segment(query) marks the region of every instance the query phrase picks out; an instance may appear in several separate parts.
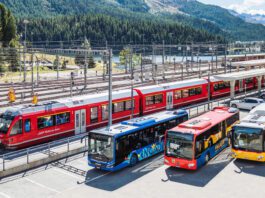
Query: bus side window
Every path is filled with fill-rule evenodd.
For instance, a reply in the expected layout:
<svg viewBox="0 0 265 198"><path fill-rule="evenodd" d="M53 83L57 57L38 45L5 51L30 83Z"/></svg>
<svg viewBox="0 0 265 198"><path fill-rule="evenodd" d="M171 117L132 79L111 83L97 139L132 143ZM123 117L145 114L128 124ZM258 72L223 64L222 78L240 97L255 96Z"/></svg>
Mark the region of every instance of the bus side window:
<svg viewBox="0 0 265 198"><path fill-rule="evenodd" d="M31 130L31 123L30 119L26 119L24 122L24 131L26 132L30 132Z"/></svg>
<svg viewBox="0 0 265 198"><path fill-rule="evenodd" d="M199 158L202 152L205 150L204 145L204 140L205 138L201 135L202 136L198 136L196 139L196 152L195 150L196 154L196 158Z"/></svg>

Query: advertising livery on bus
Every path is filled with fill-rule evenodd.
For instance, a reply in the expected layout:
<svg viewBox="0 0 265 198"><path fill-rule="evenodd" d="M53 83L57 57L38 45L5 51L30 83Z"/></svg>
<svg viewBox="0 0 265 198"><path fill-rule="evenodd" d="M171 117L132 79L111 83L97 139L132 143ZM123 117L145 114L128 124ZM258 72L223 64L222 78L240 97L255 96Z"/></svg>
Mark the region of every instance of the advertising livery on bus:
<svg viewBox="0 0 265 198"><path fill-rule="evenodd" d="M212 110L200 116L187 121L181 124L174 128L167 131L166 136L166 144L164 160L165 164L174 167L186 169L195 170L199 168L208 162L212 158L229 145L228 134L231 129L232 125L236 123L239 119L239 114L238 110L234 108L222 107L217 107Z"/></svg>
<svg viewBox="0 0 265 198"><path fill-rule="evenodd" d="M103 128L91 131L89 134L89 140L88 163L91 166L100 169L110 171L115 171L130 165L131 166L135 165L137 162L145 159L163 151L164 149L164 134L167 129L174 127L188 119L188 113L184 110L179 110L175 111L167 111L139 118L136 118L113 125L109 128Z"/></svg>
<svg viewBox="0 0 265 198"><path fill-rule="evenodd" d="M232 156L235 158L256 161L265 162L265 104L261 104L255 108L239 123L233 127L232 134Z"/></svg>

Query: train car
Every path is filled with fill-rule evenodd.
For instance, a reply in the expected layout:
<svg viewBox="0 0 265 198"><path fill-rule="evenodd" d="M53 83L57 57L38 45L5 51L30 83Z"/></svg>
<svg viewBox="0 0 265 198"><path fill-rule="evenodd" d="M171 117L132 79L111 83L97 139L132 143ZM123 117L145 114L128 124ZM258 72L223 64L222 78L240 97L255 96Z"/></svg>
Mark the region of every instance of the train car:
<svg viewBox="0 0 265 198"><path fill-rule="evenodd" d="M40 143L53 140L60 137L68 136L86 132L91 129L103 126L108 123L108 93L100 93L102 94L89 95L53 101L33 106L20 106L8 108L7 110L0 115L0 137L1 145L7 148L11 148L13 149L26 147ZM131 115L131 90L124 90L120 91L116 91L112 93L113 101L113 123L124 120L129 119ZM134 116L139 116L139 97L136 91L134 91Z"/></svg>
<svg viewBox="0 0 265 198"><path fill-rule="evenodd" d="M188 80L177 82L169 83L158 85L143 87L135 89L138 93L140 97L141 109L141 114L144 115L156 112L163 110L167 110L184 106L197 103L203 101L207 100L208 96L208 91L207 87L208 85L208 81L204 79L194 79L192 80Z"/></svg>
<svg viewBox="0 0 265 198"><path fill-rule="evenodd" d="M222 81L218 80L213 77L211 77L210 80L210 88L211 98L214 99L222 97L227 96L230 94L230 82L226 81ZM241 80L237 80L235 84L235 93L240 93L245 91L246 90L252 90L257 88L258 84L257 79L255 78L249 78L247 79ZM264 86L264 79L263 77L262 83ZM209 79L207 78L206 78L207 80Z"/></svg>

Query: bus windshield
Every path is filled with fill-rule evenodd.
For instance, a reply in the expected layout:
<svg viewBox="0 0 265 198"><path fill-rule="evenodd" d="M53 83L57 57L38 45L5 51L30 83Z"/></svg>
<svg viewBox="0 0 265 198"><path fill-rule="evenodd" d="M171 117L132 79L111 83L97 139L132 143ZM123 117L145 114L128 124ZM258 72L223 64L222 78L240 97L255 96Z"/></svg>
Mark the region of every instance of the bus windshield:
<svg viewBox="0 0 265 198"><path fill-rule="evenodd" d="M170 131L167 133L166 152L167 156L178 157L176 158L192 159L193 157L193 135L191 134L186 134Z"/></svg>
<svg viewBox="0 0 265 198"><path fill-rule="evenodd" d="M100 134L92 133L90 133L89 136L89 156L93 159L99 161L108 162L113 160L113 138L109 136Z"/></svg>
<svg viewBox="0 0 265 198"><path fill-rule="evenodd" d="M233 143L234 148L243 150L252 151L262 152L263 150L263 130L259 128L251 128L236 126L235 128L234 126L234 131L233 135L234 145Z"/></svg>
<svg viewBox="0 0 265 198"><path fill-rule="evenodd" d="M0 133L4 133L5 134L7 133L10 126L14 118L13 116L3 115L4 114L0 115Z"/></svg>

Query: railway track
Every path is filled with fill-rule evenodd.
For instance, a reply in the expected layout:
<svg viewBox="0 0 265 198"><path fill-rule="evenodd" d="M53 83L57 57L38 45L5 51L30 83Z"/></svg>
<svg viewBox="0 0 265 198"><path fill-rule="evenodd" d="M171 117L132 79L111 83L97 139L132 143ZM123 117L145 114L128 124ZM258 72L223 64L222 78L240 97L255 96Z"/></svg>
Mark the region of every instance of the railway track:
<svg viewBox="0 0 265 198"><path fill-rule="evenodd" d="M38 93L39 97L39 101L44 101L53 100L66 97L70 97L70 83L69 79L62 79L58 81L40 81L38 87L34 87L34 92ZM103 80L101 75L101 77L95 77L87 79L87 89L83 90L84 84L84 78L79 78L75 79L72 94L74 96L102 92L108 89L107 79ZM22 84L24 83L19 83L17 84L13 84L13 86L16 91L17 102L16 102L11 105L27 104L31 103L32 96L31 83ZM174 72L174 67L170 67L165 73L158 73L156 78L159 83L163 83L176 81L181 80L181 72ZM113 77L113 81L114 83L113 88L114 90L130 88L130 74L114 74ZM0 87L0 108L4 108L10 106L7 100L7 95L9 87L8 86L4 87L3 83ZM184 71L184 79L196 78L199 76L198 71ZM140 82L142 81L135 82L134 87L152 85L156 84L156 79L151 79L153 80ZM218 68L217 74L225 73L223 68ZM206 70L201 70L202 77L207 75ZM121 84L115 84L115 82L124 82ZM24 96L22 99L22 92ZM95 86L90 87L94 84Z"/></svg>

